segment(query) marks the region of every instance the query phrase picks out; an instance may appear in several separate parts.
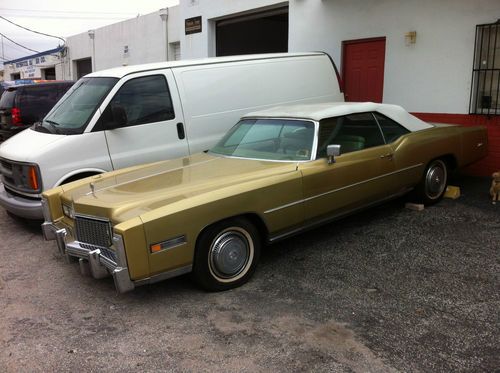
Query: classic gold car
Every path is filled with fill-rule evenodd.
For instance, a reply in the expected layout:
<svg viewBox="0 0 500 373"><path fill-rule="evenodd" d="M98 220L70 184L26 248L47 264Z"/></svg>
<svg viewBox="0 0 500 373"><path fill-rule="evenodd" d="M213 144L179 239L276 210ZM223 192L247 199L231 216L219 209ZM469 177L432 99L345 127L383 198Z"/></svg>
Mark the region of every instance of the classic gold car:
<svg viewBox="0 0 500 373"><path fill-rule="evenodd" d="M209 290L224 290L244 284L252 276L257 264L262 245L287 237L317 225L401 195L413 189L420 200L427 204L436 203L444 194L449 171L473 162L487 154L487 134L483 127L468 128L448 125L432 125L421 121L398 106L368 103L328 103L274 108L244 116L210 151L187 157L119 170L91 177L50 190L43 194L44 217L43 231L46 239L56 239L60 252L69 258L78 258L82 271L96 278L112 275L118 292L130 291L136 286L191 272L199 284Z"/></svg>

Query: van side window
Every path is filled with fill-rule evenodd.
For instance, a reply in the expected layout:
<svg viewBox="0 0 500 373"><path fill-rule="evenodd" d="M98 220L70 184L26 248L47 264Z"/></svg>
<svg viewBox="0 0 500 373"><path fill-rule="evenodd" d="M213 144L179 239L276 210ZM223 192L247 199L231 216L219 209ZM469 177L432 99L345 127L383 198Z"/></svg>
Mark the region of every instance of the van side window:
<svg viewBox="0 0 500 373"><path fill-rule="evenodd" d="M371 113L359 113L340 117L324 119L320 122L318 142L318 147L317 158L322 158L326 157L326 149L328 145L336 144L341 145L341 154L347 153L386 144L383 138L378 125Z"/></svg>
<svg viewBox="0 0 500 373"><path fill-rule="evenodd" d="M135 78L128 81L121 87L106 108L96 125L94 131L110 128L125 127L157 122L174 119L175 117L171 98L166 79L163 75L154 75L143 77Z"/></svg>
<svg viewBox="0 0 500 373"><path fill-rule="evenodd" d="M405 128L398 123L378 113L374 113L375 116L381 128L387 143L390 143L396 140L403 135L411 132Z"/></svg>

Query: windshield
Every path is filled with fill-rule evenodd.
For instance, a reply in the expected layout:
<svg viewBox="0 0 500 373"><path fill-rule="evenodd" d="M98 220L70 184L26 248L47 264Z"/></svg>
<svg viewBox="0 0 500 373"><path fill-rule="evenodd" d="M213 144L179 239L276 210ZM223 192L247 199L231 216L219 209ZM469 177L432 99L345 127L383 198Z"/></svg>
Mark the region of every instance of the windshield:
<svg viewBox="0 0 500 373"><path fill-rule="evenodd" d="M115 78L102 78L83 78L78 81L72 86L47 115L40 124L36 125L33 129L42 132L47 132L61 134L78 134L82 133L95 112L107 94L119 79Z"/></svg>
<svg viewBox="0 0 500 373"><path fill-rule="evenodd" d="M290 160L299 161L310 160L313 146L314 134L314 124L308 121L277 119L246 119L241 121L230 130L224 137L210 152L213 153L228 156L267 160Z"/></svg>

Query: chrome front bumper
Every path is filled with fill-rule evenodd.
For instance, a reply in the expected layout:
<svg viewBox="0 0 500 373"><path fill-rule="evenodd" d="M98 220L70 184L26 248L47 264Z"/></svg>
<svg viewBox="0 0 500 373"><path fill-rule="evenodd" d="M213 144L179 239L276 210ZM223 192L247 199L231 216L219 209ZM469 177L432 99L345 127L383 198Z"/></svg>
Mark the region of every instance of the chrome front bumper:
<svg viewBox="0 0 500 373"><path fill-rule="evenodd" d="M131 280L126 261L125 251L122 237L119 235L113 235L113 242L115 258L109 254L110 250L103 248L99 248L75 241L67 242L68 232L66 228L59 228L51 222L46 221L42 225L43 236L47 240L56 240L58 249L61 254L69 259L72 258L78 258L81 272L85 275L89 275L97 279L103 278L112 275L116 288L119 293L129 292L135 288L135 283Z"/></svg>
<svg viewBox="0 0 500 373"><path fill-rule="evenodd" d="M29 219L43 219L42 203L41 200L37 200L20 197L7 192L5 188L3 183L0 183L0 205L4 207L8 211L17 216Z"/></svg>

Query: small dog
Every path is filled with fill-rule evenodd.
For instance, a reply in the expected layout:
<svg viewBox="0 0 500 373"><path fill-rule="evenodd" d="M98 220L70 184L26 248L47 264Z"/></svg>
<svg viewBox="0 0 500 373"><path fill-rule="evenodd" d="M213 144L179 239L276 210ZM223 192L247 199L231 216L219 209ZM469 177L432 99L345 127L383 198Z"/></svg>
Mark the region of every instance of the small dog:
<svg viewBox="0 0 500 373"><path fill-rule="evenodd" d="M500 171L492 173L492 178L493 178L490 190L490 194L492 197L492 203L496 205L496 201L500 201Z"/></svg>

